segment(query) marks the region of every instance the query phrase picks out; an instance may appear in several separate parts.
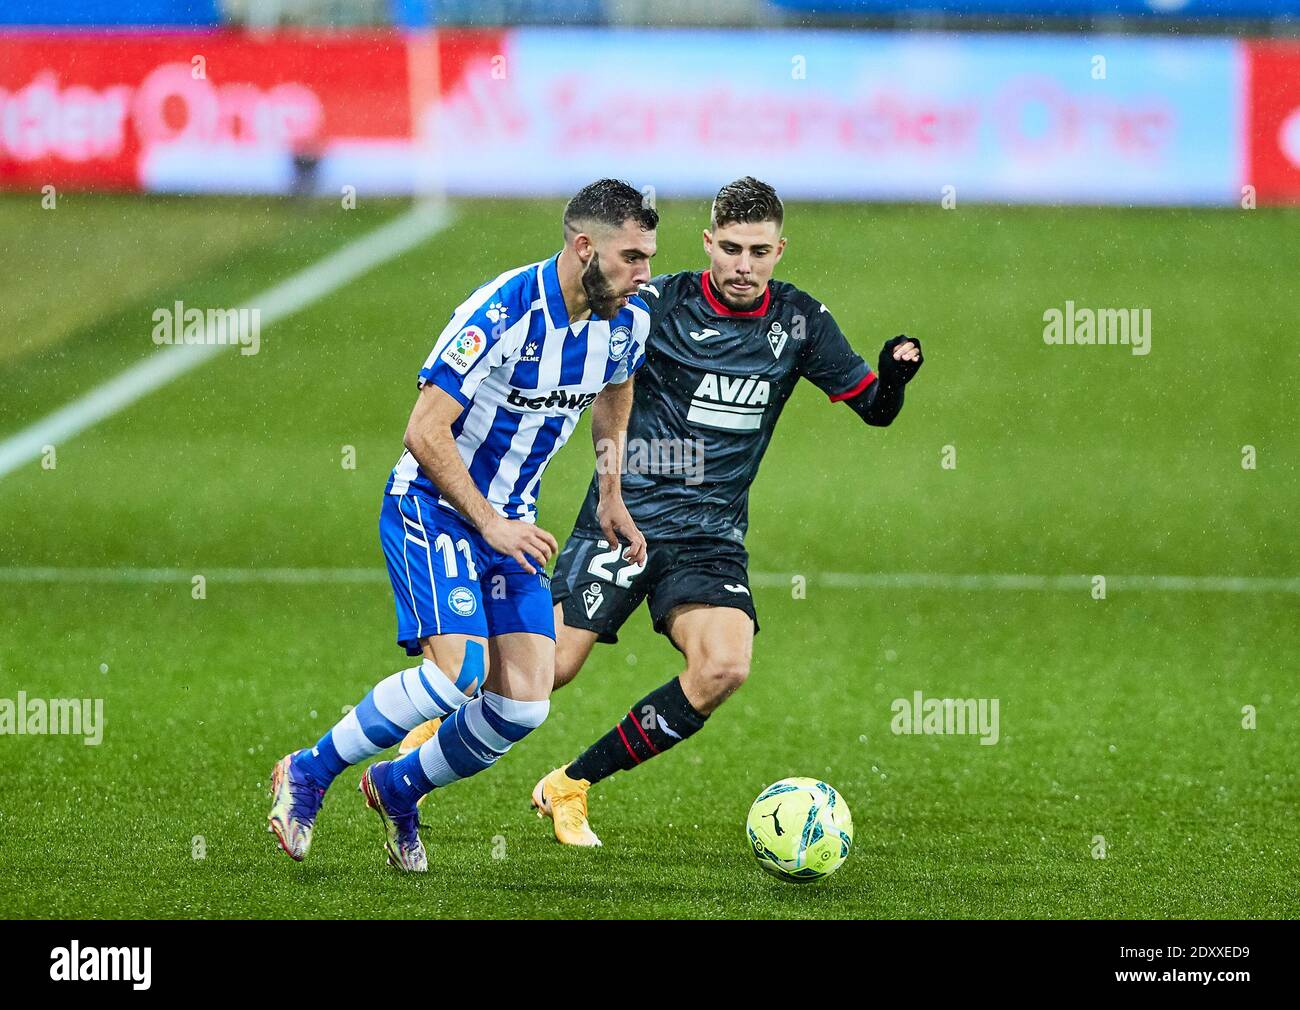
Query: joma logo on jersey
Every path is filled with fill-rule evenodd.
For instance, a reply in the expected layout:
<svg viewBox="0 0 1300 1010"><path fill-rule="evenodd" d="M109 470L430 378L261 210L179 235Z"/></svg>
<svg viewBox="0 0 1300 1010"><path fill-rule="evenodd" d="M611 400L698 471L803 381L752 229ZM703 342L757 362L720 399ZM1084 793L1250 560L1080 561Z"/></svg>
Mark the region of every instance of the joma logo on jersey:
<svg viewBox="0 0 1300 1010"><path fill-rule="evenodd" d="M752 377L733 377L706 373L694 393L688 415L688 420L714 427L735 430L756 430L760 427L765 407L770 401L770 382Z"/></svg>
<svg viewBox="0 0 1300 1010"><path fill-rule="evenodd" d="M512 388L506 400L508 404L517 408L536 410L559 408L573 410L583 410L590 406L595 400L597 393L575 393L562 390L553 390L546 396L525 397L519 390Z"/></svg>

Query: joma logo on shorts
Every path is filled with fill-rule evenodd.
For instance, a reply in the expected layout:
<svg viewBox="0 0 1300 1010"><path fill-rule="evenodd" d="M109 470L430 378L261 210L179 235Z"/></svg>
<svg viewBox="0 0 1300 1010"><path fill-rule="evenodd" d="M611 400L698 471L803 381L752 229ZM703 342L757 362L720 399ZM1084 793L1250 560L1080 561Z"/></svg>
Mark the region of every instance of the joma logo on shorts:
<svg viewBox="0 0 1300 1010"><path fill-rule="evenodd" d="M526 397L518 390L512 388L505 402L515 407L534 410L549 409L558 407L571 410L583 410L590 406L596 398L597 393L573 393L562 390L553 390L547 396Z"/></svg>

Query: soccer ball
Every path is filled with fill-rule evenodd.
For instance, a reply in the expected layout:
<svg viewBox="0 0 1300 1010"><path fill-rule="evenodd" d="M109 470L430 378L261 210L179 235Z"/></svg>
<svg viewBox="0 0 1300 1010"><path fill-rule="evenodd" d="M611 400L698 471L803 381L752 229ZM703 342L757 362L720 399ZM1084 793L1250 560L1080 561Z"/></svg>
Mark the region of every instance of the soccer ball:
<svg viewBox="0 0 1300 1010"><path fill-rule="evenodd" d="M846 803L828 783L806 777L791 777L779 781L765 788L751 806L747 820L747 833L755 859L763 870L783 880L794 882L809 882L827 877L842 865L850 852L853 834L852 818Z"/></svg>

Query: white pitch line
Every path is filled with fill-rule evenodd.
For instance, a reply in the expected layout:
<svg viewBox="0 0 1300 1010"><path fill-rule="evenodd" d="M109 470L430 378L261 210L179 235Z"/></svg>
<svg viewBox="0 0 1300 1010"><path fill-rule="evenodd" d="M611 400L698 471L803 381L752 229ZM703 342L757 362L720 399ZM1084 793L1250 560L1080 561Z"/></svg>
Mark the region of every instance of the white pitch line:
<svg viewBox="0 0 1300 1010"><path fill-rule="evenodd" d="M200 574L210 583L301 585L349 584L387 584L388 576L383 568L209 568L199 565L189 570L180 568L0 567L0 583L76 583L127 584L188 582ZM844 573L827 572L806 574L808 586L830 589L922 589L948 591L1089 591L1092 575L1078 575L898 573ZM1129 575L1106 575L1107 591L1245 593L1277 593L1300 594L1300 577ZM796 573L750 572L750 584L757 588L790 588Z"/></svg>
<svg viewBox="0 0 1300 1010"><path fill-rule="evenodd" d="M196 575L202 575L210 583L304 585L354 583L388 583L387 572L381 568L207 568L199 566L192 569L164 568L85 568L46 566L42 567L0 567L0 582L19 583L151 584L181 582L189 583Z"/></svg>
<svg viewBox="0 0 1300 1010"><path fill-rule="evenodd" d="M211 343L165 347L152 353L83 396L0 442L0 479L41 456L46 445L59 445L159 388L238 345ZM400 255L448 227L452 214L443 204L420 204L238 306L238 310L259 309L261 325L268 326L313 304L376 267Z"/></svg>
<svg viewBox="0 0 1300 1010"><path fill-rule="evenodd" d="M810 576L809 584L831 589L927 589L951 591L1086 591L1091 589L1094 575L977 574L913 573L828 573ZM1300 577L1125 575L1105 575L1107 589L1123 591L1249 593L1300 593ZM794 573L751 573L751 585L763 588L790 588Z"/></svg>

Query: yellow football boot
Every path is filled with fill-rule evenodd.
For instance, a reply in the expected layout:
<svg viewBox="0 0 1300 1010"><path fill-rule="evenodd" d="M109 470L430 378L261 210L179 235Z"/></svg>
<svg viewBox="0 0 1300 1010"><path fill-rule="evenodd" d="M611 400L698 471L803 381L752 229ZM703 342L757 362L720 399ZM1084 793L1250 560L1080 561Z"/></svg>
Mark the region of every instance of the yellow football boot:
<svg viewBox="0 0 1300 1010"><path fill-rule="evenodd" d="M403 757L416 750L425 742L435 736L441 724L441 719L433 719L418 726L409 732L400 743L398 751L399 757Z"/></svg>
<svg viewBox="0 0 1300 1010"><path fill-rule="evenodd" d="M531 802L540 817L547 816L551 817L556 838L562 844L586 847L596 847L602 844L588 824L587 794L591 784L586 780L575 780L567 777L566 766L554 770L538 782L533 792Z"/></svg>

